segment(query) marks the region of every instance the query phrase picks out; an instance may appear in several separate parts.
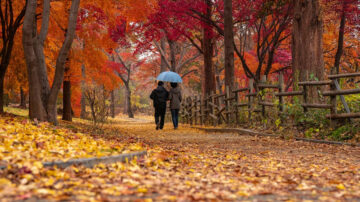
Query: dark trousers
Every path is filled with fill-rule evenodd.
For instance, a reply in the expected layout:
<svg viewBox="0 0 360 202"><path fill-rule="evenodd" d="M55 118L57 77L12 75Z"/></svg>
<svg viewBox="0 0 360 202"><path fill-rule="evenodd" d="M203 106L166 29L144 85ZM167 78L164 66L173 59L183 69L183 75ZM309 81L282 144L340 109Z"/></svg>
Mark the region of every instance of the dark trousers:
<svg viewBox="0 0 360 202"><path fill-rule="evenodd" d="M174 127L174 128L178 128L178 121L179 109L171 109L172 119Z"/></svg>
<svg viewBox="0 0 360 202"><path fill-rule="evenodd" d="M165 116L166 110L166 105L159 105L161 106L156 106L155 109L155 122L157 126L159 123L159 128L162 129L163 129L164 125Z"/></svg>

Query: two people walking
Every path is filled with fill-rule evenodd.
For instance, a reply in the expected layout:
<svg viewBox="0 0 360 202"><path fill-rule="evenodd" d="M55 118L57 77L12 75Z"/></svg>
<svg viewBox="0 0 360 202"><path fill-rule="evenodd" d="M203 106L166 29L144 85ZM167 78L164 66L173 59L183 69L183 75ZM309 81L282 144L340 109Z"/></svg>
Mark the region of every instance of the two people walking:
<svg viewBox="0 0 360 202"><path fill-rule="evenodd" d="M158 83L158 87L152 91L150 97L153 101L153 105L155 109L155 116L156 130L161 129L163 129L164 125L166 110L167 101L170 100L170 106L172 117L172 118L174 129L178 129L178 117L180 108L180 104L182 99L181 92L179 88L177 83L170 83L171 87L170 91L166 91L168 90L164 87L164 82L160 81Z"/></svg>

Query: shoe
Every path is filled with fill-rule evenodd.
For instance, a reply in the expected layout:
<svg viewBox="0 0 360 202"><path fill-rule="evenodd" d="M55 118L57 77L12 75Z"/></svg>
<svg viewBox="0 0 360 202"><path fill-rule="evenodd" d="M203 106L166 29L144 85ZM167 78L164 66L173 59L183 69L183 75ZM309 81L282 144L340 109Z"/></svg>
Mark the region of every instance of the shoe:
<svg viewBox="0 0 360 202"><path fill-rule="evenodd" d="M156 126L156 130L158 130L160 128L160 124L157 124Z"/></svg>

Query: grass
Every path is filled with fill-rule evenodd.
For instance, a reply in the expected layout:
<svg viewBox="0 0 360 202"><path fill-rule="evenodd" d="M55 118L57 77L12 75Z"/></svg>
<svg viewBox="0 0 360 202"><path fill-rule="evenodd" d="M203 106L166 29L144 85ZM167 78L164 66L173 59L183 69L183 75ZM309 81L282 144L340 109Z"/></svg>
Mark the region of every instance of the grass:
<svg viewBox="0 0 360 202"><path fill-rule="evenodd" d="M11 107L4 107L5 112L8 113L13 114L18 116L27 117L28 117L29 112L28 109L24 109Z"/></svg>

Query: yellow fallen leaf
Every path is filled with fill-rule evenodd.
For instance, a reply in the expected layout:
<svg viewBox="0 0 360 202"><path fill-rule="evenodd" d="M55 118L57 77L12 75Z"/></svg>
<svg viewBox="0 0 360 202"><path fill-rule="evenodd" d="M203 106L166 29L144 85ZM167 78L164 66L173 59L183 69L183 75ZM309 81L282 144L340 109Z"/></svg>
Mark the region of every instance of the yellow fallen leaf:
<svg viewBox="0 0 360 202"><path fill-rule="evenodd" d="M339 184L338 186L337 184L337 188L343 190L345 189L345 186L343 184Z"/></svg>
<svg viewBox="0 0 360 202"><path fill-rule="evenodd" d="M249 196L249 194L245 192L241 191L238 191L236 194L236 195L241 196Z"/></svg>
<svg viewBox="0 0 360 202"><path fill-rule="evenodd" d="M0 186L6 185L10 185L13 183L11 181L5 178L0 178Z"/></svg>
<svg viewBox="0 0 360 202"><path fill-rule="evenodd" d="M138 188L137 191L139 193L147 193L148 190L145 188Z"/></svg>

